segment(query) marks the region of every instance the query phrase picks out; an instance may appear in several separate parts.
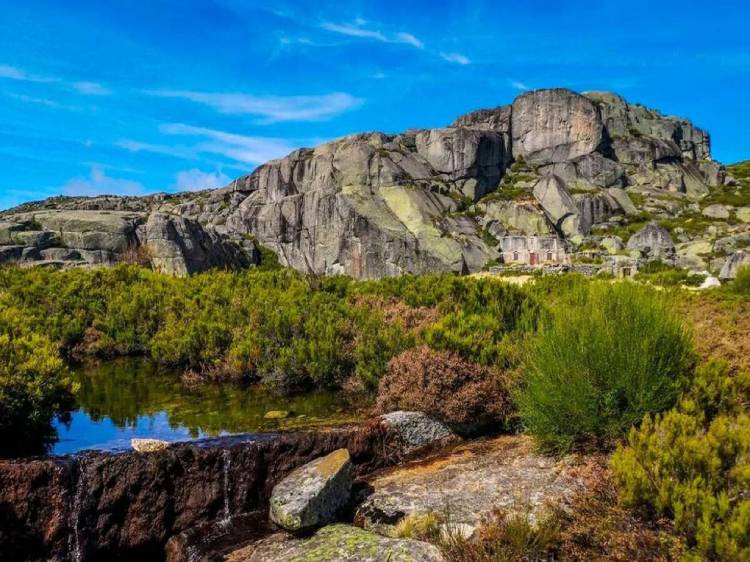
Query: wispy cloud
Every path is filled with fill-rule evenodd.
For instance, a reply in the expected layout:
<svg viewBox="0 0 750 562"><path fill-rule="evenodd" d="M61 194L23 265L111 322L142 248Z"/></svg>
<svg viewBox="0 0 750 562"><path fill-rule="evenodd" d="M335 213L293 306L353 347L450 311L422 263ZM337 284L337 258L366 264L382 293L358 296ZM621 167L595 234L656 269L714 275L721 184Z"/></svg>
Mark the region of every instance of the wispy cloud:
<svg viewBox="0 0 750 562"><path fill-rule="evenodd" d="M170 123L160 126L161 133L172 135L190 136L201 140L193 149L198 153L208 153L221 155L239 162L250 164L259 164L285 155L296 148L284 139L248 136L179 123Z"/></svg>
<svg viewBox="0 0 750 562"><path fill-rule="evenodd" d="M96 82L81 81L77 82L73 82L71 85L76 91L82 94L100 96L110 95L112 92L107 88Z"/></svg>
<svg viewBox="0 0 750 562"><path fill-rule="evenodd" d="M365 101L347 93L339 92L315 96L258 96L235 93L213 93L179 90L154 90L144 92L152 96L183 99L206 105L226 114L245 114L261 117L260 123L271 123L285 121L320 121L329 119L344 112L354 109L362 105Z"/></svg>
<svg viewBox="0 0 750 562"><path fill-rule="evenodd" d="M531 89L524 83L516 80L509 80L509 83L512 88L519 90L527 90Z"/></svg>
<svg viewBox="0 0 750 562"><path fill-rule="evenodd" d="M440 55L443 59L449 62L461 65L467 65L471 64L471 60L466 56L462 54L453 52L441 52Z"/></svg>
<svg viewBox="0 0 750 562"><path fill-rule="evenodd" d="M92 167L89 177L76 177L69 180L62 186L62 193L68 195L82 195L89 196L106 194L113 195L142 195L147 192L146 188L140 183L136 181L111 177L107 175L103 168L99 167Z"/></svg>
<svg viewBox="0 0 750 562"><path fill-rule="evenodd" d="M207 154L221 156L243 165L257 165L276 158L282 157L298 147L286 140L276 138L247 136L201 127L178 123L168 123L160 126L160 132L165 135L192 138L193 142L188 146L183 145L147 143L133 140L122 140L116 143L118 147L135 153L144 152L162 155L188 160L196 160Z"/></svg>
<svg viewBox="0 0 750 562"><path fill-rule="evenodd" d="M397 43L409 45L418 49L424 49L424 43L413 34L405 32L389 33L373 27L367 27L368 21L359 18L349 23L342 23L324 22L319 26L323 29L335 33L352 37L375 40L386 43Z"/></svg>
<svg viewBox="0 0 750 562"><path fill-rule="evenodd" d="M36 82L40 83L51 82L59 82L60 80L56 78L38 75L29 74L24 70L13 66L2 64L0 67L0 78L28 82Z"/></svg>
<svg viewBox="0 0 750 562"><path fill-rule="evenodd" d="M196 168L182 171L177 173L174 187L180 191L193 191L221 187L228 184L232 179L221 171L211 172L204 172Z"/></svg>
<svg viewBox="0 0 750 562"><path fill-rule="evenodd" d="M24 82L37 83L47 83L58 84L64 87L72 89L81 94L88 95L108 95L112 92L100 83L89 81L67 81L58 77L34 74L29 73L23 69L13 66L2 64L0 66L0 79L6 79Z"/></svg>

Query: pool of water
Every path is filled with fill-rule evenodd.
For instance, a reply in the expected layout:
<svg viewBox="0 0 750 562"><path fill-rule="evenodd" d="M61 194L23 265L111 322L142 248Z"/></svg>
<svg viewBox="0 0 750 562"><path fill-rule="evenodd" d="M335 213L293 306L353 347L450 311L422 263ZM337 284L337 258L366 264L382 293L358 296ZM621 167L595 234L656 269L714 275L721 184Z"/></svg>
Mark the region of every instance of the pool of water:
<svg viewBox="0 0 750 562"><path fill-rule="evenodd" d="M229 385L204 385L191 390L181 382L179 373L162 371L146 359L128 358L107 362L87 365L74 370L80 389L77 395L77 404L68 421L56 423L59 440L51 447L50 455L62 455L89 449L113 451L130 449L130 439L135 437L179 441L249 432L269 431L291 427L301 427L352 421L357 418L340 393L318 391L292 396L283 396L262 387L241 387ZM290 417L280 421L264 419L265 414L273 410L291 411Z"/></svg>

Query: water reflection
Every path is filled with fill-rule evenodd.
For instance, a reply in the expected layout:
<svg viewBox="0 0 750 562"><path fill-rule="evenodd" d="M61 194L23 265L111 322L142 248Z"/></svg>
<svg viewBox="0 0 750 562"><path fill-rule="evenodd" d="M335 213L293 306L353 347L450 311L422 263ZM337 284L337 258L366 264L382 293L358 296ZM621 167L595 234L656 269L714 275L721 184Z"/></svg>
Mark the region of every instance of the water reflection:
<svg viewBox="0 0 750 562"><path fill-rule="evenodd" d="M178 373L160 370L149 360L129 358L81 367L76 373L80 388L77 398L77 410L73 412L69 422L57 424L59 439L52 448L51 454L65 454L86 449L116 450L129 448L132 437L150 437L172 441L211 436L276 429L280 426L309 425L354 419L340 394L318 391L290 397L280 396L261 387L244 388L227 385L207 385L188 390L181 382ZM270 410L288 410L294 414L282 422L264 419L264 415Z"/></svg>

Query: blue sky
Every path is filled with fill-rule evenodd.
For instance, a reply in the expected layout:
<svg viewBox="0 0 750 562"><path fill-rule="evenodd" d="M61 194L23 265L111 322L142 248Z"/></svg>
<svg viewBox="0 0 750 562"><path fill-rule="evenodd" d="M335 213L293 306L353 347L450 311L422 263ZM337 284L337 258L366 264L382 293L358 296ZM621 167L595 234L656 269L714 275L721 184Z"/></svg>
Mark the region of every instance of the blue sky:
<svg viewBox="0 0 750 562"><path fill-rule="evenodd" d="M728 163L750 158L750 41L747 30L750 7L741 1L522 1L326 1L139 0L2 0L0 18L0 208L56 194L145 193L222 185L266 160L349 133L368 130L397 132L406 128L443 126L465 111L504 104L526 89L561 86L576 90L607 89L670 114L688 117L711 133L715 158Z"/></svg>

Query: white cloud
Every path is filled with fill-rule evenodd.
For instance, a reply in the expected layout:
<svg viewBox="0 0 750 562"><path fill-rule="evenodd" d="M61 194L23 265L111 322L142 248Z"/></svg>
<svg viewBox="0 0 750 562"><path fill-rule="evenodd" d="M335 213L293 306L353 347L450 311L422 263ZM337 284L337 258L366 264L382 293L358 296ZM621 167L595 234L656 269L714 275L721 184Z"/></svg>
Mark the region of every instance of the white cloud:
<svg viewBox="0 0 750 562"><path fill-rule="evenodd" d="M29 74L24 70L10 65L0 64L0 79L7 79L25 82L40 83L55 83L72 89L84 95L108 95L112 92L100 83L89 81L78 81L68 82L57 77Z"/></svg>
<svg viewBox="0 0 750 562"><path fill-rule="evenodd" d="M63 194L70 195L84 195L89 196L106 194L113 195L142 195L146 193L145 187L139 182L107 176L106 172L100 167L92 167L89 177L77 177L71 179L63 185L62 190Z"/></svg>
<svg viewBox="0 0 750 562"><path fill-rule="evenodd" d="M188 170L180 171L176 177L175 187L180 191L192 191L222 187L230 182L231 178L220 171L214 172L204 172L196 168L193 168Z"/></svg>
<svg viewBox="0 0 750 562"><path fill-rule="evenodd" d="M424 49L424 43L412 34L404 32L396 33L396 37L399 42L411 45L419 49Z"/></svg>
<svg viewBox="0 0 750 562"><path fill-rule="evenodd" d="M467 57L459 53L449 53L441 52L440 55L443 59L449 62L458 64L463 65L467 65L471 64L471 60Z"/></svg>
<svg viewBox="0 0 750 562"><path fill-rule="evenodd" d="M71 85L75 90L82 94L89 95L98 95L96 96L110 95L111 91L102 85L98 83L94 82L82 81L77 82L73 82Z"/></svg>
<svg viewBox="0 0 750 562"><path fill-rule="evenodd" d="M390 34L380 30L364 27L368 22L361 18L357 18L351 23L340 23L324 22L320 27L325 30L343 35L360 38L375 40L386 43L395 43L406 44L419 49L424 49L424 43L411 33L401 32Z"/></svg>
<svg viewBox="0 0 750 562"><path fill-rule="evenodd" d="M8 79L27 82L47 83L54 82L60 82L59 78L29 74L21 68L3 64L0 67L0 78Z"/></svg>
<svg viewBox="0 0 750 562"><path fill-rule="evenodd" d="M509 82L511 87L512 87L519 90L528 90L530 89L527 85L522 82L514 80L510 80Z"/></svg>
<svg viewBox="0 0 750 562"><path fill-rule="evenodd" d="M317 121L329 119L337 115L360 106L365 101L347 93L335 92L330 94L314 96L257 96L235 93L211 93L177 90L158 90L144 92L155 96L184 99L209 106L223 113L232 114L244 114L262 117L261 123L270 123L284 121Z"/></svg>
<svg viewBox="0 0 750 562"><path fill-rule="evenodd" d="M247 136L178 123L165 124L160 127L161 132L170 135L192 136L202 140L191 149L198 153L204 153L217 154L245 164L260 164L270 160L284 156L296 148L285 140L275 138Z"/></svg>

